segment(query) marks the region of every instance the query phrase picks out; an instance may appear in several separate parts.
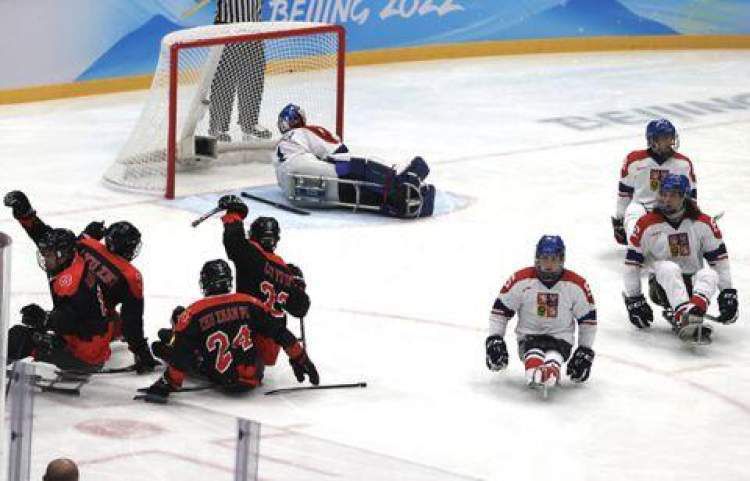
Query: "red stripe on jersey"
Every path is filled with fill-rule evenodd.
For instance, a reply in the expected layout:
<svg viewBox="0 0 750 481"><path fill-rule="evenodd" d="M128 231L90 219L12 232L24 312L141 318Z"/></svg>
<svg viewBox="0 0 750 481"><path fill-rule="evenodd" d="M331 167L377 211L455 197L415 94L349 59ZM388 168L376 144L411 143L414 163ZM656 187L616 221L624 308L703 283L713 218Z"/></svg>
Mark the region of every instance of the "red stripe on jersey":
<svg viewBox="0 0 750 481"><path fill-rule="evenodd" d="M713 218L705 214L700 214L696 220L697 222L701 222L709 226L716 239L722 239L722 234L718 226L715 222Z"/></svg>
<svg viewBox="0 0 750 481"><path fill-rule="evenodd" d="M561 280L571 282L573 283L583 290L587 300L590 304L594 304L593 296L589 287L586 281L583 277L572 271L566 269L563 273Z"/></svg>
<svg viewBox="0 0 750 481"><path fill-rule="evenodd" d="M536 278L536 269L533 267L527 267L516 272L509 278L503 286L500 292L501 294L507 292L517 283L525 279Z"/></svg>
<svg viewBox="0 0 750 481"><path fill-rule="evenodd" d="M640 247L640 243L644 233L647 228L653 225L663 222L664 220L663 216L656 212L650 212L641 217L637 222L632 235L630 236L630 244L636 247Z"/></svg>
<svg viewBox="0 0 750 481"><path fill-rule="evenodd" d="M73 296L77 291L81 282L85 269L85 262L81 256L76 254L70 266L55 277L52 286L53 293L59 296Z"/></svg>
<svg viewBox="0 0 750 481"><path fill-rule="evenodd" d="M267 309L261 301L254 297L243 293L231 293L207 297L199 300L190 305L180 316L175 327L176 332L184 331L188 326L192 318L196 317L203 311L215 307L227 304L243 302L253 304L267 312Z"/></svg>
<svg viewBox="0 0 750 481"><path fill-rule="evenodd" d="M285 261L279 256L271 252L266 251L261 245L256 242L252 240L248 239L248 242L253 245L269 260L281 266L286 266Z"/></svg>
<svg viewBox="0 0 750 481"><path fill-rule="evenodd" d="M627 176L630 165L637 161L645 159L650 157L650 156L647 150L636 150L638 151L633 151L628 154L623 164L621 171L621 178L625 178Z"/></svg>
<svg viewBox="0 0 750 481"><path fill-rule="evenodd" d="M124 277L133 296L139 299L143 298L143 283L141 274L129 261L111 252L99 241L87 235L83 235L79 240L79 244L82 244L93 250L117 267Z"/></svg>
<svg viewBox="0 0 750 481"><path fill-rule="evenodd" d="M696 178L694 172L692 161L686 156L677 152L673 153L673 158L680 160L686 161L688 163L689 167L689 176L691 183L695 183L696 182Z"/></svg>
<svg viewBox="0 0 750 481"><path fill-rule="evenodd" d="M311 132L326 142L334 144L339 144L340 140L337 138L329 131L323 127L319 126L312 125L300 127Z"/></svg>

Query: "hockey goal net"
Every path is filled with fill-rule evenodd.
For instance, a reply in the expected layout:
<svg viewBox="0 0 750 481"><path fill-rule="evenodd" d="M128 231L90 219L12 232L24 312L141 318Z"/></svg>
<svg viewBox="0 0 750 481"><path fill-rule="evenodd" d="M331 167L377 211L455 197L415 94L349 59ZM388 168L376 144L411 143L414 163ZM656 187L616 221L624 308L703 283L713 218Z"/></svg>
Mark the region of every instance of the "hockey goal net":
<svg viewBox="0 0 750 481"><path fill-rule="evenodd" d="M335 130L340 137L343 133L343 108L345 40L343 28L339 26L305 22L255 22L200 27L172 32L162 39L160 56L146 104L127 142L114 162L104 174L105 181L112 185L131 190L164 194L168 198L174 198L178 183L180 194L221 189L213 181L218 178L233 179L235 188L243 175L235 166L260 161L269 161L279 134L276 126L277 114L288 103L299 104L307 113L309 122Z"/></svg>

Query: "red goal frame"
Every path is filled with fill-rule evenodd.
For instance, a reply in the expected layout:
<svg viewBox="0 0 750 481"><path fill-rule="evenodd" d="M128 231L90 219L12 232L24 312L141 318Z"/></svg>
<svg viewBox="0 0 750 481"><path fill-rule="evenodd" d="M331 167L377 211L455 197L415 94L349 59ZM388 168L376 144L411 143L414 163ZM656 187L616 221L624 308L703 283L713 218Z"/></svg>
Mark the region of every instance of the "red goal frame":
<svg viewBox="0 0 750 481"><path fill-rule="evenodd" d="M336 134L343 140L343 118L345 71L345 54L346 48L345 29L339 25L326 25L304 28L233 36L229 36L174 43L170 49L168 120L167 151L167 177L165 195L166 199L174 199L175 194L177 98L179 63L179 52L184 49L212 46L233 42L274 39L286 37L299 37L325 33L336 33L338 40L336 86Z"/></svg>

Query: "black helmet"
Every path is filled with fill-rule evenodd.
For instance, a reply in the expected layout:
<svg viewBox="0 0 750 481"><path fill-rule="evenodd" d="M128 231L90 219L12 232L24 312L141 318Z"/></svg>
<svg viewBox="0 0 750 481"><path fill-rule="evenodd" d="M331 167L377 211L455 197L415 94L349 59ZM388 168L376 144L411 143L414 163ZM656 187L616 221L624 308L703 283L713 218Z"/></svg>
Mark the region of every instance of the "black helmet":
<svg viewBox="0 0 750 481"><path fill-rule="evenodd" d="M48 231L38 243L37 259L41 268L51 274L56 274L69 266L74 256L77 239L74 233L67 229L60 228Z"/></svg>
<svg viewBox="0 0 750 481"><path fill-rule="evenodd" d="M124 258L129 261L133 260L139 254L141 246L141 235L137 228L127 221L122 221L111 224L106 230L104 240L108 250Z"/></svg>
<svg viewBox="0 0 750 481"><path fill-rule="evenodd" d="M272 217L258 217L252 223L249 233L250 239L259 243L266 251L273 252L280 238L280 228L276 219Z"/></svg>
<svg viewBox="0 0 750 481"><path fill-rule="evenodd" d="M233 280L232 272L227 262L221 259L217 259L206 262L203 266L200 273L200 285L201 289L205 295L225 294L232 290Z"/></svg>

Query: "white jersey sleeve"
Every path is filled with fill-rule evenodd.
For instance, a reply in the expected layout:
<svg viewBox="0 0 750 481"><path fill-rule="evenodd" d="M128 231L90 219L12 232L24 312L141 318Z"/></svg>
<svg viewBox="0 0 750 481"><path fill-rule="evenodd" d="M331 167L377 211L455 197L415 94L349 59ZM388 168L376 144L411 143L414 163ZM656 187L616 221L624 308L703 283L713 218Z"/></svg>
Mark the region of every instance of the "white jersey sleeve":
<svg viewBox="0 0 750 481"><path fill-rule="evenodd" d="M346 149L338 138L323 127L313 126L305 126L290 130L283 135L277 146L277 161L282 162L292 159L297 155L311 154L320 160L326 160L330 155Z"/></svg>

